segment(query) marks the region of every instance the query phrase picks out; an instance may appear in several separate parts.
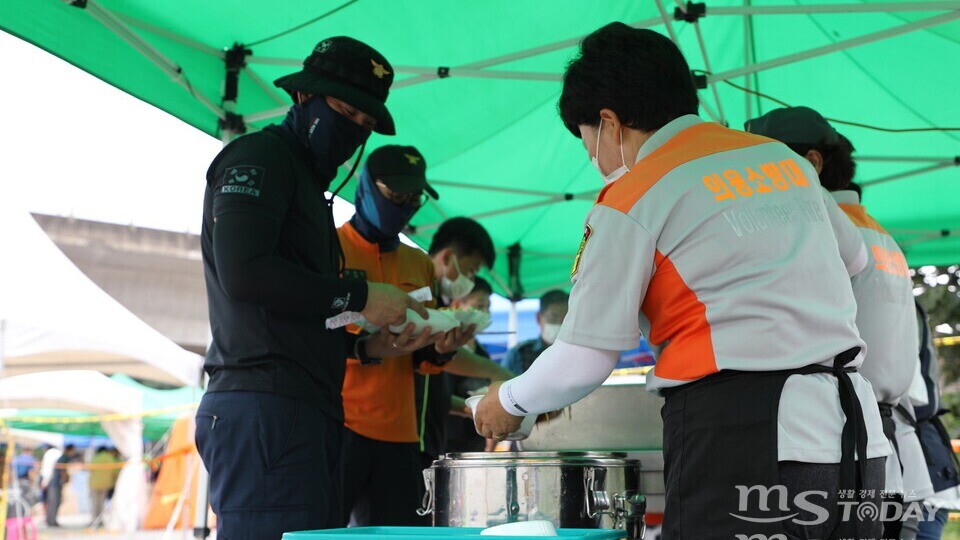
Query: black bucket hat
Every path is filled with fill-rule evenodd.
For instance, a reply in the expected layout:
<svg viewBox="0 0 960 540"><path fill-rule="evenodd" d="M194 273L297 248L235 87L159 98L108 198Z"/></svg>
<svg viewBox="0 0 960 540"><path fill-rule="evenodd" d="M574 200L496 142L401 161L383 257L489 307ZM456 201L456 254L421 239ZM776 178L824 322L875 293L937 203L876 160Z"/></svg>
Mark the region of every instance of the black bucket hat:
<svg viewBox="0 0 960 540"><path fill-rule="evenodd" d="M435 200L440 199L437 192L426 180L426 163L421 153L414 146L387 145L374 150L367 159L366 164L367 170L372 179L381 181L391 190L400 194L404 194L421 191L425 191Z"/></svg>
<svg viewBox="0 0 960 540"><path fill-rule="evenodd" d="M396 133L393 119L385 104L394 76L394 70L385 57L368 45L350 37L338 36L320 41L304 62L302 70L275 80L274 85L287 91L291 96L297 91L317 95L323 95L340 99L377 120L374 131L386 135L392 135Z"/></svg>

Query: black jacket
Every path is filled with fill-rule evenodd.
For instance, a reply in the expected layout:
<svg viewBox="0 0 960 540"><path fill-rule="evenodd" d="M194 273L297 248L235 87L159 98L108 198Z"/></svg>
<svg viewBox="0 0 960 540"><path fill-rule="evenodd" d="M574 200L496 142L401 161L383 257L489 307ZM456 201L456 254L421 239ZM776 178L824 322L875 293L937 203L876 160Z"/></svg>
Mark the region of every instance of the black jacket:
<svg viewBox="0 0 960 540"><path fill-rule="evenodd" d="M238 138L222 150L209 167L204 204L201 243L213 341L205 360L205 369L210 375L209 391L260 391L306 399L339 421L343 418L341 394L346 358L355 338L342 330L326 330L325 319L345 311L361 311L366 304L367 287L364 281L340 279L340 246L325 191L329 184L318 177L306 149L284 130L271 126L265 130Z"/></svg>

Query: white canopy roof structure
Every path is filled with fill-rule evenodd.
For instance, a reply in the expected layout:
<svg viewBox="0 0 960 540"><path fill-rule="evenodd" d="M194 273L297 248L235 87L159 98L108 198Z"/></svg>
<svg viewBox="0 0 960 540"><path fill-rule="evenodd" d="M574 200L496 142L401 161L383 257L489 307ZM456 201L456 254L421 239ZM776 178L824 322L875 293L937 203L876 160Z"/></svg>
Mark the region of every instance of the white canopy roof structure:
<svg viewBox="0 0 960 540"><path fill-rule="evenodd" d="M27 374L11 377L0 378L0 408L9 409L41 408L46 409L59 409L86 412L99 415L122 413L138 413L141 409L143 398L141 390L117 382L98 372L90 370L72 370Z"/></svg>
<svg viewBox="0 0 960 540"><path fill-rule="evenodd" d="M8 187L0 186L0 376L64 369L91 369L110 374L122 373L135 377L179 385L199 383L202 357L183 349L138 318L89 279L57 248L27 211L18 206Z"/></svg>

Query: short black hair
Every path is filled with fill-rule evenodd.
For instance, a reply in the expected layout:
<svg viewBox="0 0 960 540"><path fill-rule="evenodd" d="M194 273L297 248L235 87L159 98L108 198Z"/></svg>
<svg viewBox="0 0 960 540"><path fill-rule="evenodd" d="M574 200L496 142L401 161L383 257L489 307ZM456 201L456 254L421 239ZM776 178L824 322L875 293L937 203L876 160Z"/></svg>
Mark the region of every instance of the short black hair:
<svg viewBox="0 0 960 540"><path fill-rule="evenodd" d="M862 187L857 183L852 181L849 184L848 189L857 193L858 197L862 202L863 196Z"/></svg>
<svg viewBox="0 0 960 540"><path fill-rule="evenodd" d="M70 451L75 449L75 445L73 444L67 444L64 449L64 451Z"/></svg>
<svg viewBox="0 0 960 540"><path fill-rule="evenodd" d="M567 304L569 299L569 293L559 289L554 289L543 294L540 299L539 313L544 313L549 306L556 304Z"/></svg>
<svg viewBox="0 0 960 540"><path fill-rule="evenodd" d="M481 277L477 276L474 279L474 287L471 291L471 294L476 293L484 293L490 295L494 294L492 288L489 282Z"/></svg>
<svg viewBox="0 0 960 540"><path fill-rule="evenodd" d="M650 29L637 29L616 21L605 26L587 36L581 43L579 54L568 64L563 80L563 87L559 103L560 116L568 130L576 137L580 138L579 125L598 126L600 110L606 108L613 110L625 126L645 132L655 131L678 117L689 114L697 114L699 105L695 83L689 67L680 50L670 39Z"/></svg>
<svg viewBox="0 0 960 540"><path fill-rule="evenodd" d="M444 222L434 234L428 252L431 256L446 248L451 247L458 255L468 255L477 254L481 257L488 268L492 267L495 261L495 251L493 241L486 229L479 223L471 218L463 217L455 217Z"/></svg>
<svg viewBox="0 0 960 540"><path fill-rule="evenodd" d="M791 150L804 157L811 149L819 152L823 158L823 164L819 177L821 185L830 192L849 189L856 172L856 164L852 155L855 149L850 140L840 134L836 143L829 143L822 141L815 144L788 144Z"/></svg>

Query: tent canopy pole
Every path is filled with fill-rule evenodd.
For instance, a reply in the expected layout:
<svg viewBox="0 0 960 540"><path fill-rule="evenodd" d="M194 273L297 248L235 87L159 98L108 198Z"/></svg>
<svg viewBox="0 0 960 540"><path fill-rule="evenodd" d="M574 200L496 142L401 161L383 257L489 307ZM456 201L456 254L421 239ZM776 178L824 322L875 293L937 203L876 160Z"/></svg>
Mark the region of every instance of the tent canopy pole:
<svg viewBox="0 0 960 540"><path fill-rule="evenodd" d="M950 167L960 166L960 161L950 160L952 161L945 161L916 169L887 176L871 180L860 182L860 186L868 187L883 183L910 177Z"/></svg>
<svg viewBox="0 0 960 540"><path fill-rule="evenodd" d="M184 88L199 102L219 118L224 118L224 110L190 85L181 67L168 58L134 32L123 22L109 11L101 6L93 0L86 0L86 5L83 9L121 39L143 55L147 59L168 75L175 82ZM63 0L69 4L71 0Z"/></svg>
<svg viewBox="0 0 960 540"><path fill-rule="evenodd" d="M858 37L836 42L831 44L787 55L762 62L749 64L742 67L706 76L709 82L723 81L734 78L759 72L840 51L938 25L947 23L960 18L960 10L958 10L900 25L880 31L866 34Z"/></svg>

